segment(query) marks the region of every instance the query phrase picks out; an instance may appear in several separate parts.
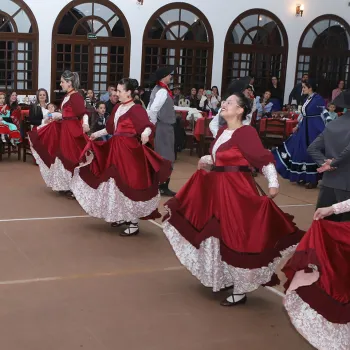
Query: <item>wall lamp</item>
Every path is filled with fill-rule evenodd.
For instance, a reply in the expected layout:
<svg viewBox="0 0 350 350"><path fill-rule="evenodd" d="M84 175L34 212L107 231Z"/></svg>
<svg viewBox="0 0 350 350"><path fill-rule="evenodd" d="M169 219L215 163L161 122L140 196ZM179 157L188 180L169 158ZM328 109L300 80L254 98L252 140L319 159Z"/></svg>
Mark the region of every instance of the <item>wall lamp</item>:
<svg viewBox="0 0 350 350"><path fill-rule="evenodd" d="M137 5L143 5L143 0L137 0Z"/></svg>
<svg viewBox="0 0 350 350"><path fill-rule="evenodd" d="M297 4L296 7L296 16L298 16L302 17L304 12L304 5L302 4Z"/></svg>

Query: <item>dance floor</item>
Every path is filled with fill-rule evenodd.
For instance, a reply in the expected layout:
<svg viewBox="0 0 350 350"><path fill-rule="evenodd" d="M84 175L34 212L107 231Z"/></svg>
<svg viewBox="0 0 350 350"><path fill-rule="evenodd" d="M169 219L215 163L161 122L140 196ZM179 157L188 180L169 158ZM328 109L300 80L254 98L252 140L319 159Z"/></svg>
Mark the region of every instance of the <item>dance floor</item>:
<svg viewBox="0 0 350 350"><path fill-rule="evenodd" d="M55 194L45 187L38 169L30 160L26 163L6 158L0 165L0 180L2 184L0 220L0 300L1 348L8 350L71 350L75 349L94 350L242 350L259 350L263 348L271 350L305 350L313 348L292 328L282 306L282 299L279 291L262 288L249 295L247 305L232 308L222 308L218 303L227 294L213 293L201 285L178 263L157 222L142 222L140 236L125 238L118 236L118 231L101 221L87 217L77 203ZM281 181L281 191L275 202L284 210L294 215L298 225L305 229L310 225L318 190L309 190ZM181 153L175 167L171 188L177 191L196 169L197 158ZM264 178L260 175L256 181L265 186Z"/></svg>

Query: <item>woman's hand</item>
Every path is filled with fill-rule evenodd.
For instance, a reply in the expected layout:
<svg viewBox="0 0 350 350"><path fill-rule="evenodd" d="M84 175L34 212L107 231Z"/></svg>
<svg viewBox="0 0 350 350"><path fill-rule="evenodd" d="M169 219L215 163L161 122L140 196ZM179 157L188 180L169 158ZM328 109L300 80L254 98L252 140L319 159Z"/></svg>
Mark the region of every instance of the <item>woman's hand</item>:
<svg viewBox="0 0 350 350"><path fill-rule="evenodd" d="M315 220L319 220L331 215L334 214L334 210L332 206L328 207L322 208L317 209L314 215L313 219Z"/></svg>
<svg viewBox="0 0 350 350"><path fill-rule="evenodd" d="M272 199L276 197L277 196L279 192L279 188L273 187L269 188L269 192L268 190L269 194L268 197Z"/></svg>
<svg viewBox="0 0 350 350"><path fill-rule="evenodd" d="M88 133L90 130L90 128L88 124L83 124L83 129L84 133Z"/></svg>
<svg viewBox="0 0 350 350"><path fill-rule="evenodd" d="M141 135L141 141L143 145L147 144L149 141L149 136L145 135Z"/></svg>
<svg viewBox="0 0 350 350"><path fill-rule="evenodd" d="M1 112L4 113L5 112L7 108L7 104L6 104L1 108Z"/></svg>
<svg viewBox="0 0 350 350"><path fill-rule="evenodd" d="M58 115L54 115L52 118L53 121L57 121L61 119L63 119Z"/></svg>
<svg viewBox="0 0 350 350"><path fill-rule="evenodd" d="M97 136L96 137L96 133L94 133L90 135L90 140L92 141L96 140Z"/></svg>
<svg viewBox="0 0 350 350"><path fill-rule="evenodd" d="M298 131L298 127L297 126L292 129L293 133L297 132Z"/></svg>
<svg viewBox="0 0 350 350"><path fill-rule="evenodd" d="M211 171L212 167L212 164L209 164L200 160L199 160L197 168L199 170Z"/></svg>

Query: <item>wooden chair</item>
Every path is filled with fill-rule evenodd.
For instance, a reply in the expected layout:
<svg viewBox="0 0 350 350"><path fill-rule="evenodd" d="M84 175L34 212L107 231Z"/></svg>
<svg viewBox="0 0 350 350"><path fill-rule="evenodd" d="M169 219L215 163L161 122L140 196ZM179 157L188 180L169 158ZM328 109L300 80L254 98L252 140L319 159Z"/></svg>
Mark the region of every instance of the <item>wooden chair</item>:
<svg viewBox="0 0 350 350"><path fill-rule="evenodd" d="M3 159L3 155L6 153L9 159L11 156L11 154L17 154L18 160L21 160L21 148L22 144L20 143L15 146L8 142L6 143L0 142L0 161L4 160Z"/></svg>
<svg viewBox="0 0 350 350"><path fill-rule="evenodd" d="M266 119L266 123L264 131L260 133L260 135L262 142L266 148L269 148L278 146L282 145L285 140L286 140L288 136L286 132L286 121L284 120L272 119Z"/></svg>
<svg viewBox="0 0 350 350"><path fill-rule="evenodd" d="M21 129L23 137L22 144L22 148L23 162L26 162L27 158L27 155L33 156L31 152L30 147L28 136L28 132L31 131L31 125L27 117L23 117L21 121Z"/></svg>
<svg viewBox="0 0 350 350"><path fill-rule="evenodd" d="M200 135L200 139L198 152L198 156L201 157L204 155L210 154L209 153L209 149L211 144L214 139L213 136L207 136L211 134L209 127L209 125L212 120L213 119L205 118L204 123L204 130L203 134Z"/></svg>

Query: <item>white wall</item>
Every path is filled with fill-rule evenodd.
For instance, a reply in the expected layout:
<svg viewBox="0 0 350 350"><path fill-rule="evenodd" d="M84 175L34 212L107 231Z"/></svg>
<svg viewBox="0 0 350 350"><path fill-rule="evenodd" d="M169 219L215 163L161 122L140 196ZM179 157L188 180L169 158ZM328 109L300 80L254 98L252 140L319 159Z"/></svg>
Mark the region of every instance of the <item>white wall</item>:
<svg viewBox="0 0 350 350"><path fill-rule="evenodd" d="M206 16L211 25L214 35L214 53L212 77L212 85L221 86L223 56L225 35L232 22L240 13L253 8L263 8L275 14L283 23L287 31L289 42L289 49L287 69L286 90L286 96L294 85L294 80L299 39L306 26L315 18L321 15L328 14L338 15L350 23L350 8L347 0L286 0L282 1L272 0L252 0L248 1L228 0L191 0L186 2L200 9ZM52 28L56 18L63 7L71 1L68 0L25 0L35 15L39 29L39 87L44 87L50 91L51 73L51 46ZM159 0L144 0L144 6L138 6L135 0L111 0L124 14L128 21L131 32L131 51L130 76L140 79L141 72L142 48L143 31L148 20L156 10L165 5L177 1ZM295 7L297 3L303 3L305 8L303 18L295 17Z"/></svg>

